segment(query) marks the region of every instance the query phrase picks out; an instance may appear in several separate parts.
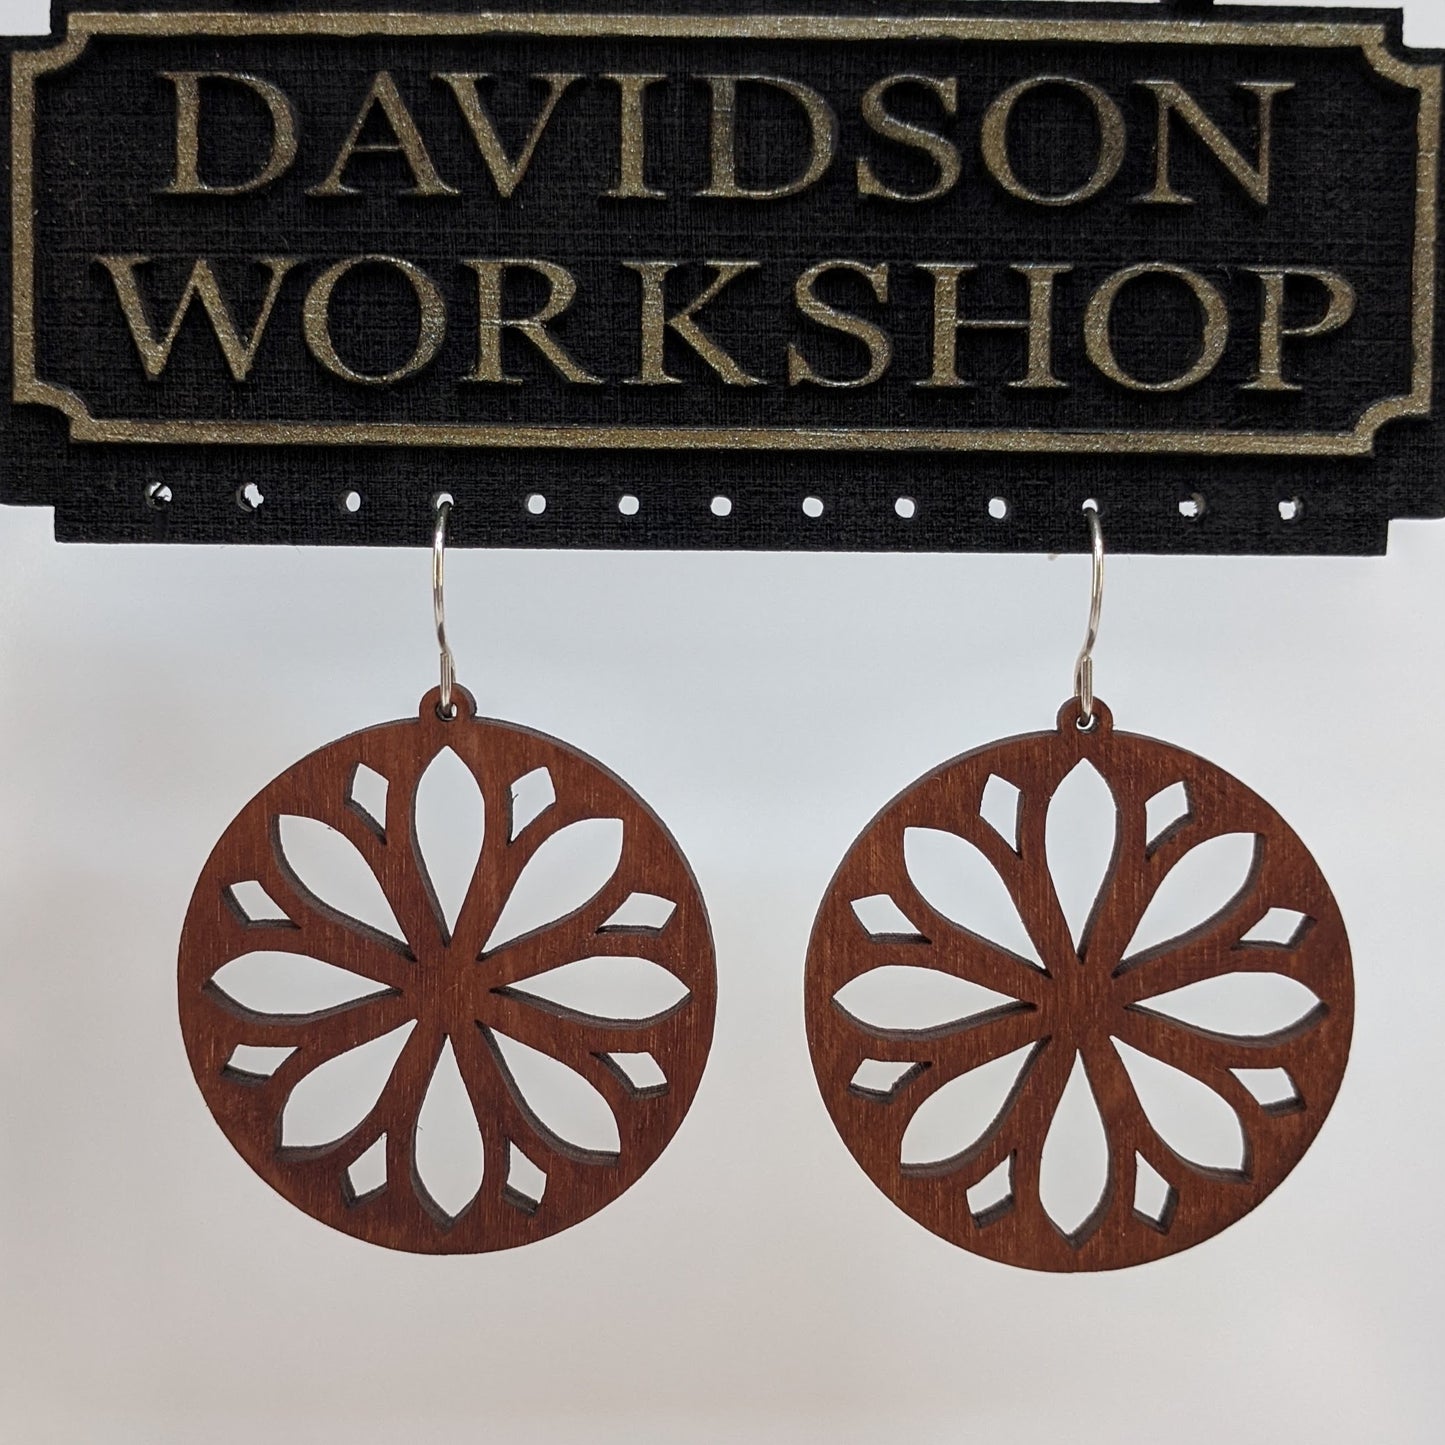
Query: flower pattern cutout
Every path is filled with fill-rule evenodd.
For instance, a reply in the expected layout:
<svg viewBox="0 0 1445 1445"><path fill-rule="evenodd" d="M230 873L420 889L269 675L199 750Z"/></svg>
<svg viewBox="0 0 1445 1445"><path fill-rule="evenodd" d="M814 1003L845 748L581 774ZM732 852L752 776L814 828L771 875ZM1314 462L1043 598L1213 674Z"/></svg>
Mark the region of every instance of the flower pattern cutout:
<svg viewBox="0 0 1445 1445"><path fill-rule="evenodd" d="M1040 1270L1096 1270L1134 1265L1193 1246L1242 1218L1279 1185L1314 1139L1341 1085L1353 1024L1353 985L1348 937L1331 891L1307 849L1267 802L1195 754L1115 729L1105 706L1086 732L1071 701L1053 731L1011 739L957 758L916 783L886 807L855 842L828 888L810 942L805 989L809 1040L821 1092L838 1131L865 1171L899 1206L943 1238L994 1259ZM1102 806L1080 815L1069 798L1092 788Z"/></svg>
<svg viewBox="0 0 1445 1445"><path fill-rule="evenodd" d="M660 1155L692 1103L710 1046L716 990L711 932L695 878L672 837L643 801L600 764L551 737L476 716L471 698L458 689L459 716L440 719L433 691L415 719L369 729L323 748L282 774L245 807L218 842L197 883L183 932L178 975L181 1025L193 1070L213 1116L250 1166L294 1205L333 1227L382 1246L427 1253L478 1252L524 1244L580 1222L629 1188ZM481 823L439 834L462 848L440 849L426 837L426 801Z"/></svg>

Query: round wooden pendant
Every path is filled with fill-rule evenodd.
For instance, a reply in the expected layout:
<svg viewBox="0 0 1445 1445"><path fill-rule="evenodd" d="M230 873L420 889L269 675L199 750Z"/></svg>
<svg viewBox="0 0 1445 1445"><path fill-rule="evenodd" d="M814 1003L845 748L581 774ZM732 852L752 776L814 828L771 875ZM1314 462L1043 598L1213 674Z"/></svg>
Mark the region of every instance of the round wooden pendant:
<svg viewBox="0 0 1445 1445"><path fill-rule="evenodd" d="M1053 731L1006 740L954 759L908 788L868 825L834 875L814 926L807 962L806 1005L810 1049L824 1101L845 1143L874 1182L900 1207L942 1238L998 1261L1046 1271L1104 1270L1145 1262L1196 1245L1249 1213L1286 1177L1318 1132L1341 1084L1352 1032L1353 984L1347 933L1328 885L1304 845L1272 808L1241 783L1198 756L1148 738L1118 732L1100 703L1092 731L1081 731L1078 702L1067 703ZM1082 828L1070 803L1091 787L1106 831L1092 829L1102 862L1091 876L1069 863Z"/></svg>
<svg viewBox="0 0 1445 1445"><path fill-rule="evenodd" d="M458 688L456 717L441 719L435 690L423 700L418 718L364 730L312 753L260 791L226 830L200 875L187 915L179 955L179 1017L192 1068L212 1114L242 1157L277 1191L314 1218L373 1244L425 1253L483 1252L535 1241L585 1219L634 1184L672 1139L696 1093L711 1041L716 985L710 925L689 864L659 819L623 782L589 757L544 734L477 717L471 697ZM450 909L439 900L438 869L418 832L418 792L449 749L446 797L469 793L478 807L478 848L451 873ZM348 866L376 893L384 917L365 916L336 890ZM291 969L310 994L304 1007L269 1012L264 996ZM577 846L620 831L620 850L592 859L579 879ZM336 856L324 867L300 848L308 835L321 838ZM436 1158L440 1136L457 1142Z"/></svg>

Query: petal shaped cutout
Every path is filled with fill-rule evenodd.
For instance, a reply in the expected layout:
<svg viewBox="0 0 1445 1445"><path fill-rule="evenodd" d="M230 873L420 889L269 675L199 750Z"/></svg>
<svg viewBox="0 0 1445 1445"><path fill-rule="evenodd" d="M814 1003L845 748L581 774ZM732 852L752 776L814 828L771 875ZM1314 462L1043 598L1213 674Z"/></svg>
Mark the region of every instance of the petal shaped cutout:
<svg viewBox="0 0 1445 1445"><path fill-rule="evenodd" d="M668 1082L666 1075L653 1055L648 1051L632 1052L613 1051L600 1055L601 1060L623 1079L631 1092L638 1098L656 1097L667 1092Z"/></svg>
<svg viewBox="0 0 1445 1445"><path fill-rule="evenodd" d="M595 818L578 821L558 830L542 842L523 869L484 948L485 953L557 921L581 908L601 891L616 872L623 848L623 824L619 818Z"/></svg>
<svg viewBox="0 0 1445 1445"><path fill-rule="evenodd" d="M966 1192L966 1201L977 1226L982 1228L1002 1217L1010 1211L1014 1202L1012 1176L1014 1155L1011 1155Z"/></svg>
<svg viewBox="0 0 1445 1445"><path fill-rule="evenodd" d="M225 890L227 905L247 924L258 926L272 926L295 927L294 923L257 880L246 880L232 885Z"/></svg>
<svg viewBox="0 0 1445 1445"><path fill-rule="evenodd" d="M1071 1073L1046 1135L1040 1163L1040 1198L1045 1211L1058 1229L1076 1244L1082 1243L1104 1204L1109 1182L1109 1145L1105 1126L1081 1056L1076 1053Z"/></svg>
<svg viewBox="0 0 1445 1445"><path fill-rule="evenodd" d="M1081 946L1088 922L1111 870L1118 828L1117 806L1111 789L1091 762L1083 758L1062 781L1049 801L1045 830L1045 849L1051 878L1077 950Z"/></svg>
<svg viewBox="0 0 1445 1445"><path fill-rule="evenodd" d="M543 1197L547 1184L547 1175L520 1150L514 1142L509 1147L509 1167L504 1196L508 1203L528 1213L535 1213Z"/></svg>
<svg viewBox="0 0 1445 1445"><path fill-rule="evenodd" d="M399 943L405 943L402 932L380 883L357 848L341 833L318 819L284 814L277 820L279 843L287 867L302 887L329 909Z"/></svg>
<svg viewBox="0 0 1445 1445"><path fill-rule="evenodd" d="M345 1180L348 1202L352 1204L361 1203L381 1193L387 1182L387 1135L384 1131L351 1165L346 1172Z"/></svg>
<svg viewBox="0 0 1445 1445"><path fill-rule="evenodd" d="M373 769L359 762L354 769L348 791L348 804L380 837L385 835L386 810L389 791L389 781Z"/></svg>
<svg viewBox="0 0 1445 1445"><path fill-rule="evenodd" d="M634 891L604 923L599 931L612 932L632 932L661 934L677 909L676 903L658 895Z"/></svg>
<svg viewBox="0 0 1445 1445"><path fill-rule="evenodd" d="M291 1093L282 1112L281 1147L286 1148L320 1148L340 1142L365 1120L377 1103L402 1051L416 1024L413 1020L386 1034L325 1061L301 1079Z"/></svg>
<svg viewBox="0 0 1445 1445"><path fill-rule="evenodd" d="M484 1153L482 1136L471 1099L462 1078L450 1040L445 1040L417 1117L414 1152L418 1189L424 1202L448 1224L461 1216L476 1197L483 1181Z"/></svg>
<svg viewBox="0 0 1445 1445"><path fill-rule="evenodd" d="M1135 1214L1144 1221L1161 1232L1167 1232L1177 1204L1177 1193L1169 1183L1136 1151L1135 1158L1136 1179L1133 1206Z"/></svg>
<svg viewBox="0 0 1445 1445"><path fill-rule="evenodd" d="M1019 1000L937 969L903 965L884 965L854 977L834 995L834 1002L860 1024L876 1030L932 1030L946 1027Z"/></svg>
<svg viewBox="0 0 1445 1445"><path fill-rule="evenodd" d="M510 805L511 813L509 839L514 840L533 822L556 801L555 787L549 770L544 766L535 769L513 782L510 789Z"/></svg>
<svg viewBox="0 0 1445 1445"><path fill-rule="evenodd" d="M449 936L453 930L472 883L484 844L485 808L482 792L474 774L449 746L438 753L418 781L414 801L413 830L423 873L430 883Z"/></svg>
<svg viewBox="0 0 1445 1445"><path fill-rule="evenodd" d="M296 1046L258 1046L242 1044L236 1046L226 1063L223 1072L243 1082L252 1083L259 1082L272 1077L281 1066L296 1050Z"/></svg>
<svg viewBox="0 0 1445 1445"><path fill-rule="evenodd" d="M302 954L277 951L256 951L239 956L220 967L210 982L231 1001L255 1013L286 1016L315 1013L388 992L384 985L345 969Z"/></svg>
<svg viewBox="0 0 1445 1445"><path fill-rule="evenodd" d="M1155 848L1178 826L1191 818L1192 807L1186 783L1179 781L1157 792L1146 802L1146 840L1149 850Z"/></svg>
<svg viewBox="0 0 1445 1445"><path fill-rule="evenodd" d="M905 914L893 898L887 894L878 894L852 901L850 906L860 925L872 938L888 941L924 941L920 930Z"/></svg>
<svg viewBox="0 0 1445 1445"><path fill-rule="evenodd" d="M586 1078L561 1061L492 1029L483 1029L483 1035L489 1039L516 1097L548 1143L571 1155L595 1162L608 1162L620 1156L621 1142L617 1122L604 1096Z"/></svg>
<svg viewBox="0 0 1445 1445"><path fill-rule="evenodd" d="M850 1091L878 1102L891 1102L905 1085L924 1070L925 1065L907 1061L886 1061L864 1059L849 1082Z"/></svg>
<svg viewBox="0 0 1445 1445"><path fill-rule="evenodd" d="M1011 849L1018 851L1018 838L1021 790L1014 784L996 774L991 774L985 783L980 802L980 816L1003 840Z"/></svg>
<svg viewBox="0 0 1445 1445"><path fill-rule="evenodd" d="M904 835L904 858L909 877L927 903L943 917L1039 968L1044 966L1002 878L975 844L952 832L928 828L906 828Z"/></svg>
<svg viewBox="0 0 1445 1445"><path fill-rule="evenodd" d="M990 1135L1012 1106L1014 1093L1040 1046L1029 1045L965 1073L946 1083L920 1105L907 1126L901 1141L901 1162L905 1171L931 1172L954 1166Z"/></svg>
<svg viewBox="0 0 1445 1445"><path fill-rule="evenodd" d="M671 971L648 959L626 956L596 956L573 961L514 982L504 990L508 995L521 995L595 1018L619 1021L644 1021L670 1011L689 997L691 991Z"/></svg>
<svg viewBox="0 0 1445 1445"><path fill-rule="evenodd" d="M1148 905L1124 954L1126 964L1138 955L1172 941L1209 922L1230 907L1248 887L1254 875L1259 845L1258 834L1232 833L1214 836L1190 849L1167 874Z"/></svg>
<svg viewBox="0 0 1445 1445"><path fill-rule="evenodd" d="M1295 1112L1303 1108L1304 1104L1292 1077L1283 1067L1265 1069L1232 1068L1231 1072L1268 1114L1281 1114Z"/></svg>
<svg viewBox="0 0 1445 1445"><path fill-rule="evenodd" d="M1240 1120L1231 1106L1216 1091L1191 1075L1115 1038L1112 1042L1124 1064L1149 1124L1176 1155L1203 1168L1243 1175L1247 1162L1247 1144Z"/></svg>
<svg viewBox="0 0 1445 1445"><path fill-rule="evenodd" d="M1272 972L1234 972L1213 977L1143 999L1137 1006L1211 1032L1251 1038L1273 1034L1302 1024L1322 1004L1316 993L1294 978Z"/></svg>

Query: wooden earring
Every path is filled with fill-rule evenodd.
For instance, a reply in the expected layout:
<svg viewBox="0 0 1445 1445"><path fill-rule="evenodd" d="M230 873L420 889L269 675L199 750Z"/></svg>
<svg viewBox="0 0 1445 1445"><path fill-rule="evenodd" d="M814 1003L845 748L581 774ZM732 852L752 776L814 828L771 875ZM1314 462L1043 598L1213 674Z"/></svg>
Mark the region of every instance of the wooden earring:
<svg viewBox="0 0 1445 1445"><path fill-rule="evenodd" d="M955 758L913 784L883 809L853 844L829 886L811 934L806 971L807 1033L818 1083L833 1122L858 1163L892 1201L940 1237L996 1261L1051 1271L1103 1270L1138 1264L1192 1247L1244 1217L1281 1183L1319 1132L1343 1079L1352 1032L1353 984L1349 944L1337 904L1315 860L1281 817L1250 789L1204 759L1156 740L1115 731L1110 710L1094 698L1092 655L1102 598L1103 534L1091 509L1095 580L1088 635L1076 672L1076 691L1050 730L999 742ZM1112 798L1113 852L1091 905L1066 914L1050 864L1050 807L1081 769ZM1198 866L1228 838L1244 859L1237 877L1180 931L1151 934L1150 913L1201 877ZM1049 1201L1050 1150L1067 1108L1093 1130L1100 1162L1063 1208ZM957 898L921 861L935 844L943 868L974 869L972 888L999 888L1018 938L984 937ZM942 1019L906 1015L900 984L944 1000ZM1271 1015L1260 1028L1231 1016L1261 1003Z"/></svg>
<svg viewBox="0 0 1445 1445"><path fill-rule="evenodd" d="M212 1115L245 1161L286 1199L321 1222L371 1243L422 1253L478 1253L528 1243L580 1222L627 1190L659 1156L681 1123L699 1085L712 1035L716 984L710 924L692 869L662 822L628 786L592 758L540 732L477 717L473 697L457 685L445 633L442 587L448 500L437 510L433 578L443 684L423 698L418 717L371 728L323 747L269 783L229 825L200 874L185 922L179 957L179 1019L193 1071ZM417 830L417 796L428 770L448 751L475 783L484 819L479 857L450 917L443 908ZM621 825L620 851L604 882L593 875L560 915L520 933L507 930L508 906L571 830L594 827L598 819ZM372 876L392 917L387 928L333 906L287 853L287 825L322 830ZM428 1177L423 1156L429 1100L447 1082L458 1089L476 1167L442 1191ZM352 997L299 1012L268 1012L247 995L267 969L295 967L355 986ZM610 1123L610 1139L579 1138L532 1090L550 1072ZM647 970L670 987L662 1006L637 1017L598 1004L621 966ZM309 1137L298 1101L309 1092L350 1113L337 1137ZM559 995L555 980L583 968L583 1003ZM357 1070L369 1050L370 1086Z"/></svg>

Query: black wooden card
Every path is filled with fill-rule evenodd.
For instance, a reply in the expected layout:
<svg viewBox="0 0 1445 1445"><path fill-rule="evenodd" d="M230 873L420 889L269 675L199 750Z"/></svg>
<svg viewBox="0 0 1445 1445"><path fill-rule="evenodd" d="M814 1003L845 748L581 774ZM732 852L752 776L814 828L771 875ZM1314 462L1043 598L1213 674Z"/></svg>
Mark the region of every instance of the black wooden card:
<svg viewBox="0 0 1445 1445"><path fill-rule="evenodd" d="M1404 48L1398 12L1167 4L660 3L455 6L80 4L57 6L52 37L10 41L10 338L0 499L53 507L63 540L414 543L427 537L432 494L456 495L453 540L463 545L1048 550L1080 547L1082 499L1098 497L1116 550L1362 552L1383 550L1390 518L1445 514L1437 301L1442 57Z"/></svg>

